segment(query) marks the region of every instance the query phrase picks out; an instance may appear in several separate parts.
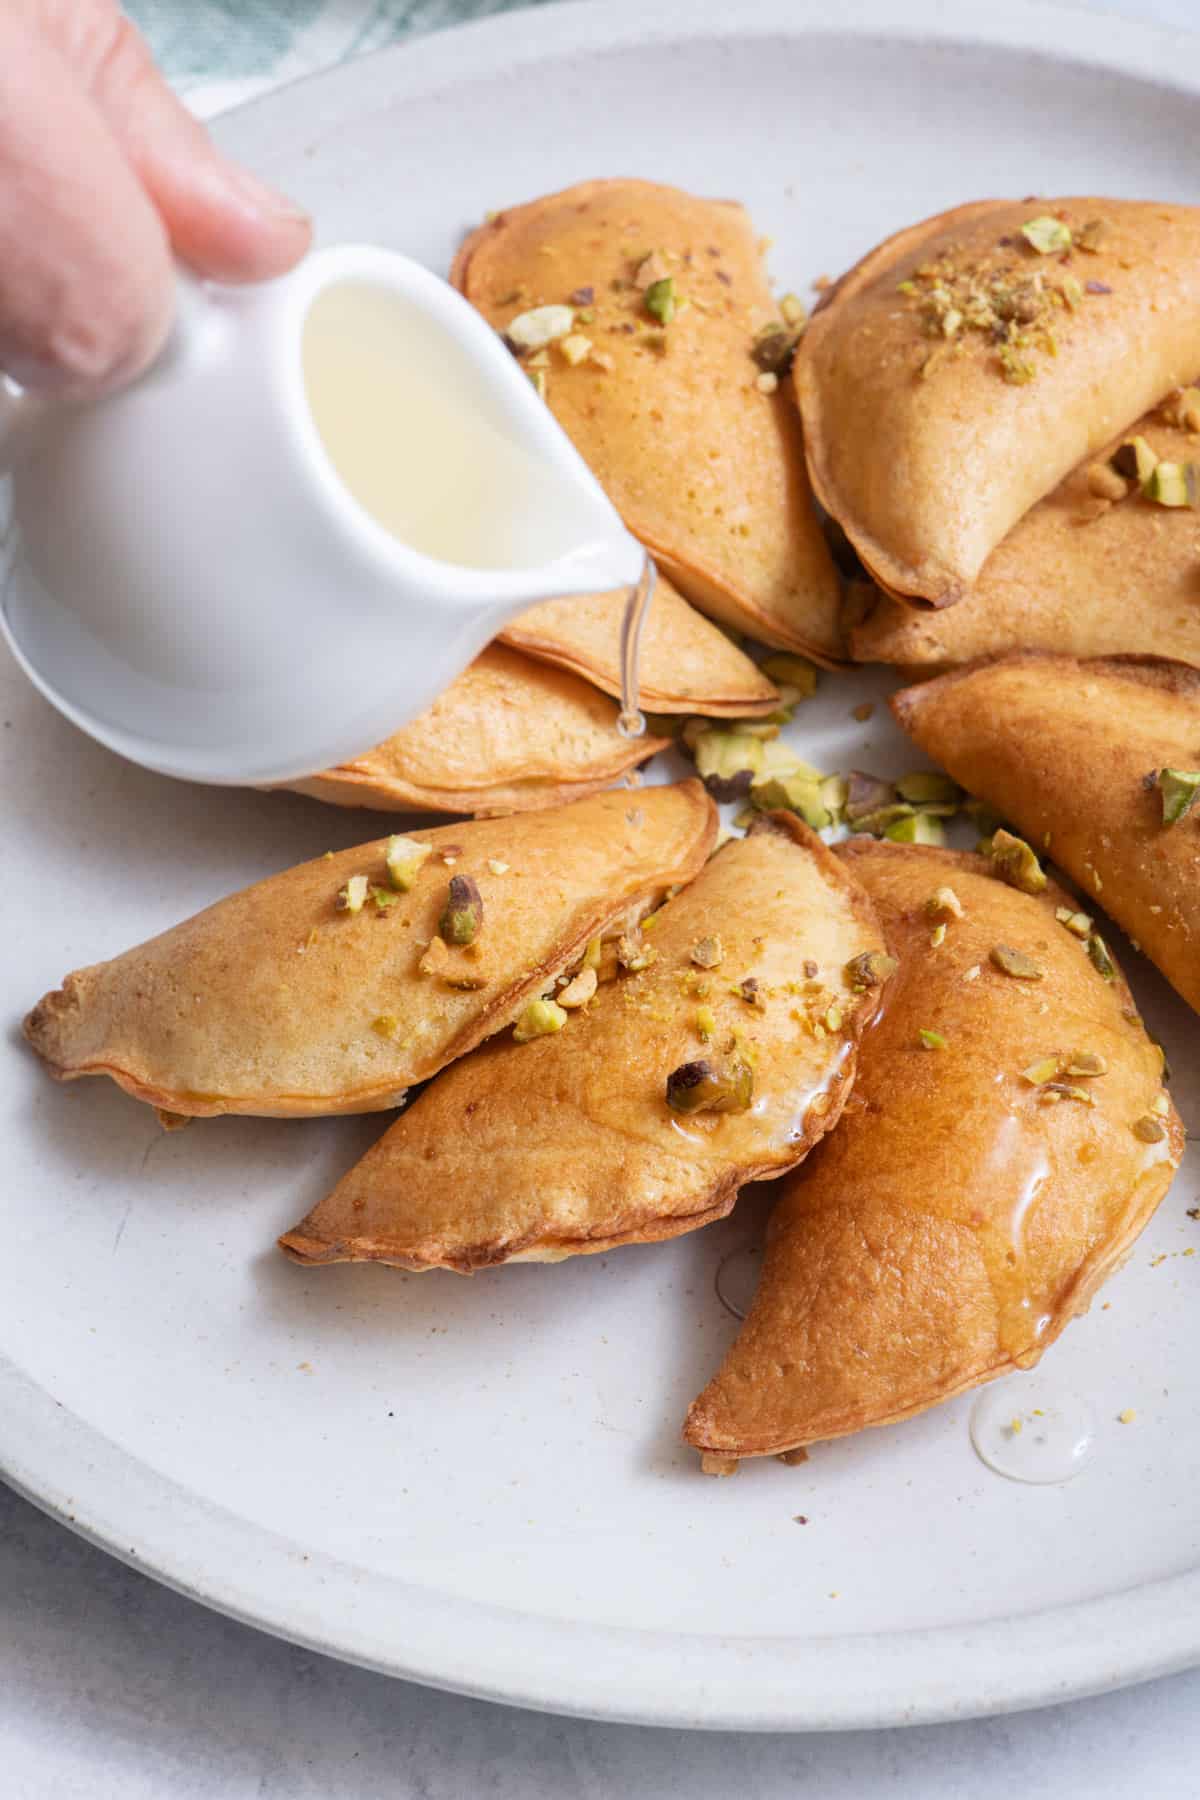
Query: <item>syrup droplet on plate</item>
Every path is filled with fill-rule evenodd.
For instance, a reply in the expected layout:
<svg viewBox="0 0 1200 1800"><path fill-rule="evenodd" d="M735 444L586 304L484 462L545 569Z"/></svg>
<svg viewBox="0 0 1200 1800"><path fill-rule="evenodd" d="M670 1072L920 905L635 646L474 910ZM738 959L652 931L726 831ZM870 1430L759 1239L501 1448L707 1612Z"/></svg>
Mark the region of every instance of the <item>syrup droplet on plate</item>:
<svg viewBox="0 0 1200 1800"><path fill-rule="evenodd" d="M755 1244L744 1244L727 1253L720 1261L714 1279L715 1293L726 1310L739 1320L744 1320L748 1312L759 1281L763 1258L762 1246Z"/></svg>
<svg viewBox="0 0 1200 1800"><path fill-rule="evenodd" d="M970 1441L979 1457L994 1472L1009 1479L1035 1485L1063 1483L1074 1478L1088 1464L1095 1446L1095 1421L1088 1403L1079 1395L1039 1376L1011 1378L988 1386L976 1400L969 1418Z"/></svg>

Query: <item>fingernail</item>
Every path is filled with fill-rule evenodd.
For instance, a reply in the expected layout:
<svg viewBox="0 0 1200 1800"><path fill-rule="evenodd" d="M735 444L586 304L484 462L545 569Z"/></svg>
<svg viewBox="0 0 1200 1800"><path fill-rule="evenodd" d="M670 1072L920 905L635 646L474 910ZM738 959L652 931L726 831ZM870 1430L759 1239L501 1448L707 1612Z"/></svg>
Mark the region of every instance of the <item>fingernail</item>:
<svg viewBox="0 0 1200 1800"><path fill-rule="evenodd" d="M228 170L231 183L255 211L274 220L297 224L309 222L309 215L306 210L287 196L238 165L234 165Z"/></svg>

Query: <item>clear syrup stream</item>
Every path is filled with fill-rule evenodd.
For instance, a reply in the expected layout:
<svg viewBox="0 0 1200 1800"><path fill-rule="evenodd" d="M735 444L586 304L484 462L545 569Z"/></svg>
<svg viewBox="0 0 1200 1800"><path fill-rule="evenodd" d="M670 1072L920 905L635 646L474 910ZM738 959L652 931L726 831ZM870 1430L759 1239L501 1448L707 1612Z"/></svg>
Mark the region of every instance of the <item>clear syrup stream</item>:
<svg viewBox="0 0 1200 1800"><path fill-rule="evenodd" d="M645 734L646 722L640 708L639 675L640 649L643 626L656 586L656 566L647 553L638 582L631 588L623 615L620 648L621 690L621 708L616 726L623 737L634 739Z"/></svg>

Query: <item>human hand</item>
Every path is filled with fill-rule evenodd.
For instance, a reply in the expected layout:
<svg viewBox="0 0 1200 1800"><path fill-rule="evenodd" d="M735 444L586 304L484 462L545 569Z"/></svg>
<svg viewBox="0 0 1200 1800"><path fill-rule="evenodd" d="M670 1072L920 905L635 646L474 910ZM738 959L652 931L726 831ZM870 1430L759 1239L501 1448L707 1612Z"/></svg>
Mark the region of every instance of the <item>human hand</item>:
<svg viewBox="0 0 1200 1800"><path fill-rule="evenodd" d="M207 133L168 89L141 37L112 0L0 0L0 368L23 386L78 392L121 383L147 367L167 335L173 310L173 256L205 276L231 282L265 279L291 267L309 246L310 228L304 212L217 153Z"/></svg>

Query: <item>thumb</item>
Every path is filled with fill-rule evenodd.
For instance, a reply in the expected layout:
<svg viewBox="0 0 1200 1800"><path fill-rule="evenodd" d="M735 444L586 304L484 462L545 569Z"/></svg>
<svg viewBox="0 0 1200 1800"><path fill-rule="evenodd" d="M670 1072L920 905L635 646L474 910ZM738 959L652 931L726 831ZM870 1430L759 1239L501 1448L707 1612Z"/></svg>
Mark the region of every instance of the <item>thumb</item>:
<svg viewBox="0 0 1200 1800"><path fill-rule="evenodd" d="M66 47L71 60L92 65L81 68L92 98L159 211L176 254L202 275L228 282L261 280L284 272L302 257L311 242L311 224L303 210L219 153L204 127L191 115L162 79L140 34L116 9L87 7L87 12L103 14L105 28L90 42Z"/></svg>

